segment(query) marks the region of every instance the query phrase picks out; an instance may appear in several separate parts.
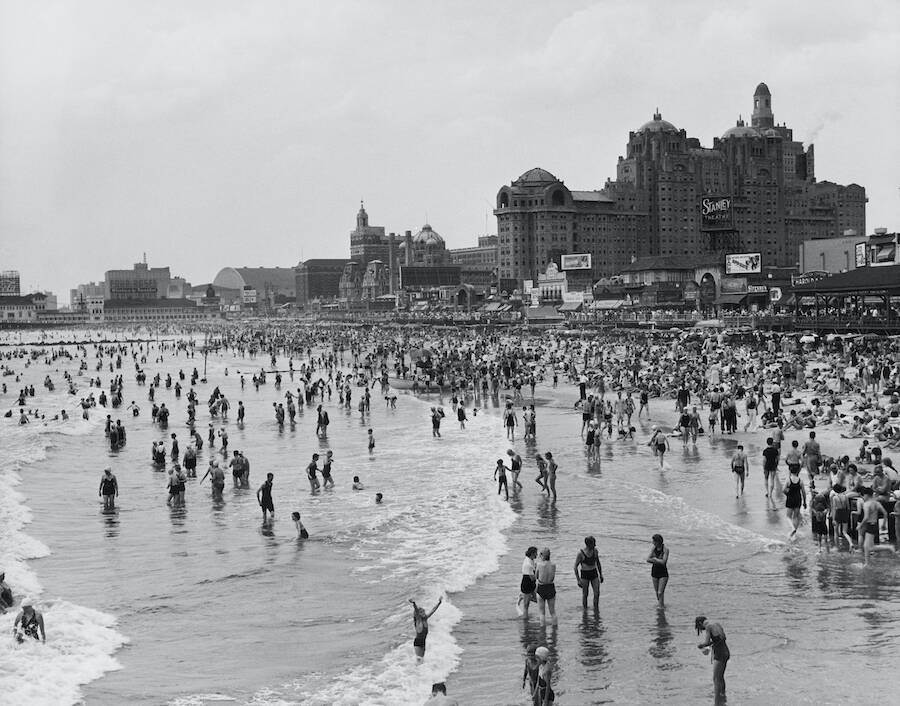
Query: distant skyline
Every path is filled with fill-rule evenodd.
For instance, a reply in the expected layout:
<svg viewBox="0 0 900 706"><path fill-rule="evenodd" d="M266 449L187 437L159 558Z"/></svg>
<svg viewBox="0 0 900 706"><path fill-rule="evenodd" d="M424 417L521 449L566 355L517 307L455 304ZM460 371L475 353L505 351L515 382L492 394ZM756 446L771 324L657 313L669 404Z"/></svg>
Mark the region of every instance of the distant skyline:
<svg viewBox="0 0 900 706"><path fill-rule="evenodd" d="M861 4L830 2L515 2L234 2L0 1L0 269L19 269L23 290L50 289L65 303L71 288L142 260L201 285L226 266L294 266L302 257L346 257L361 198L373 223L389 231L418 230L427 219L452 248L475 245L478 235L497 232L492 207L498 189L532 167L542 166L576 189L603 188L633 131L659 110L665 118L708 146L741 116L749 120L755 85L765 81L772 91L775 120L790 125L797 140L816 144L816 178L866 187L868 228L900 229L900 132L892 126L900 104L900 2L882 0Z"/></svg>

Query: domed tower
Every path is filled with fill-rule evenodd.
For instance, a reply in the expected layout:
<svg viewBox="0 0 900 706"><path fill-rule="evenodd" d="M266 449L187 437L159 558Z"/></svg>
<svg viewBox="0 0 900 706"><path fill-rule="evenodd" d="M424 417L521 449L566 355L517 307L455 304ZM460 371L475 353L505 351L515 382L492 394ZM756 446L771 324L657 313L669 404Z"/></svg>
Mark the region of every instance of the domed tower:
<svg viewBox="0 0 900 706"><path fill-rule="evenodd" d="M361 230L368 227L368 215L364 207L363 200L360 203L360 208L357 215L357 229Z"/></svg>
<svg viewBox="0 0 900 706"><path fill-rule="evenodd" d="M756 88L754 95L752 119L751 122L752 127L764 129L774 127L774 116L772 110L772 98L769 89L765 83L760 83Z"/></svg>

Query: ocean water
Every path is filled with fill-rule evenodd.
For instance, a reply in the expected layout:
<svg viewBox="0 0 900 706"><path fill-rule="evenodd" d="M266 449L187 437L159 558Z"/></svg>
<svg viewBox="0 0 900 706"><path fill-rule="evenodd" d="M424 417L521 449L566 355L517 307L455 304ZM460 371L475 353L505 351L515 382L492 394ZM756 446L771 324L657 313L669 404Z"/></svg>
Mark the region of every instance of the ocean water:
<svg viewBox="0 0 900 706"><path fill-rule="evenodd" d="M459 430L447 398L442 439L432 439L428 408L439 399L400 393L396 411L387 407L376 385L370 415L361 420L354 398L350 411L326 400L332 422L327 441L315 438L315 407L304 408L295 427L277 428L271 406L293 386L286 375L279 391L272 376L256 391L249 376L270 361L225 355L209 357L208 383L197 386L201 404L215 385L248 408L245 426L227 421L231 449L241 449L251 461L251 491L226 488L222 502L211 501L208 482L189 480L185 508L166 506L166 474L150 463L151 442L175 432L186 448L185 402L161 386L156 397L173 410L166 432L151 424L147 388L137 386L125 361L125 401L137 400L142 415L113 412L128 428L128 445L113 453L105 443L99 407L89 421L21 427L4 418L2 447L9 462L0 472L0 561L17 596L32 594L45 614L49 643L20 646L0 635L0 692L20 704L216 704L422 704L433 681L446 680L450 694L466 704L526 704L521 678L524 649L532 641L552 648L559 704L712 702L710 664L696 648L693 617L702 613L724 624L733 656L726 675L732 703L845 703L870 693L892 664L891 647L899 638L896 559L883 552L870 570L843 551L817 555L806 525L791 543L781 501L767 506L759 470L749 476L745 498L736 501L727 462L736 438L703 439L684 450L676 439L661 473L645 445L649 422L640 423L636 441L604 443L600 464L587 462L579 434L581 417L572 408L578 389L537 387L538 444L514 442L525 461L522 492L507 503L498 497L490 475L507 448L496 400L470 402L467 429ZM515 617L522 554L529 544L549 547L558 566L558 626L544 626ZM596 535L605 573L599 612L583 610L571 566L586 534ZM40 409L74 408L60 380L68 361L30 364L8 363L35 384ZM662 532L671 551L666 611L657 610L646 560L653 532ZM426 661L416 664L409 597L429 607L443 594L446 599L431 620ZM312 496L303 470L312 452L334 451L335 488ZM557 503L543 498L534 482L534 452L552 450L560 466ZM105 465L112 465L121 486L117 513L104 515L96 490ZM276 521L264 527L254 493L267 471L275 474ZM203 365L182 355L144 366L150 376ZM311 539L297 540L290 511L300 510ZM761 434L740 435L752 458L760 456ZM675 414L654 400L653 419L669 422ZM6 376L5 410L13 402L14 379ZM40 387L47 372L58 384L53 394ZM202 475L211 449L205 444L197 464ZM13 613L0 617L0 633L7 636ZM81 391L95 369L91 351L88 374L78 378ZM367 490L351 491L352 476L359 474ZM374 428L376 449L366 450L367 428ZM202 404L198 406L199 429L209 420Z"/></svg>

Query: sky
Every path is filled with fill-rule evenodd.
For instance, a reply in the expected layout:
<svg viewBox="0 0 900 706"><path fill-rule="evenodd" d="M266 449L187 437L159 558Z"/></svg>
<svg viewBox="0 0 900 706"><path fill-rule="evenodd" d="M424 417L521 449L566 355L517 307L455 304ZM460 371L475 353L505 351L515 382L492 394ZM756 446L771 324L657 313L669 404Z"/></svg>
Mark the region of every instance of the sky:
<svg viewBox="0 0 900 706"><path fill-rule="evenodd" d="M451 247L475 246L477 235L497 232L492 210L498 188L539 165L576 189L603 188L633 131L659 110L665 118L708 146L741 115L749 119L755 85L764 80L772 91L775 119L794 128L794 138L816 146L816 178L863 185L868 192L867 226L900 230L900 4L896 0L707 2L473 0L422 1L126 0L0 0L0 269L19 269L24 290L50 289L65 303L70 288L142 260L202 285L225 266L294 266L300 259L349 256L349 237L362 198L372 223L391 231L418 230L427 220Z"/></svg>

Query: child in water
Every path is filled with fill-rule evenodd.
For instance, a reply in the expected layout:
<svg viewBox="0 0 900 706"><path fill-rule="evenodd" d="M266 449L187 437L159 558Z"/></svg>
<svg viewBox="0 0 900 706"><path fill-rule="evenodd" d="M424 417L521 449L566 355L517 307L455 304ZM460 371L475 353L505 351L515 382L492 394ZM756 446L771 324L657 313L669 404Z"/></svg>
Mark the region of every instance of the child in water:
<svg viewBox="0 0 900 706"><path fill-rule="evenodd" d="M375 447L375 441L373 431L370 427L368 430L368 449L371 453Z"/></svg>
<svg viewBox="0 0 900 706"><path fill-rule="evenodd" d="M364 487L359 478L359 476L354 476L353 478L353 482L352 489L355 490L362 490L365 488Z"/></svg>
<svg viewBox="0 0 900 706"><path fill-rule="evenodd" d="M298 534L298 538L305 539L309 538L308 532L304 526L301 521L301 516L299 511L293 511L292 514L292 518L295 524Z"/></svg>

